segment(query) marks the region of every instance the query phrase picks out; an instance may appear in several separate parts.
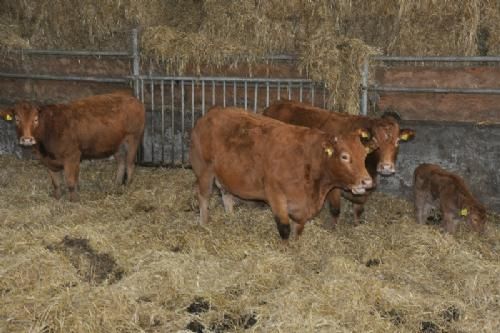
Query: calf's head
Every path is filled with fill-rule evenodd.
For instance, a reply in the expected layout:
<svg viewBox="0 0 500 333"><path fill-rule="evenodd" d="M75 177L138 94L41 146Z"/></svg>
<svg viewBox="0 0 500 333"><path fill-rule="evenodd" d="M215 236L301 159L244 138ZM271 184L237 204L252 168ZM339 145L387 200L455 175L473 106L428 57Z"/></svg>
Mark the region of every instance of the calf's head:
<svg viewBox="0 0 500 333"><path fill-rule="evenodd" d="M384 175L391 175L396 172L395 165L400 143L409 141L415 137L415 131L411 129L400 129L398 121L395 117L391 115L389 116L385 115L373 126L371 130L373 134L373 142L374 140L379 148L373 153L377 155L378 159L377 168L377 173Z"/></svg>
<svg viewBox="0 0 500 333"><path fill-rule="evenodd" d="M463 217L468 225L475 231L479 233L483 233L485 229L486 215L486 209L482 205L478 204L472 205L466 205L460 210L459 215Z"/></svg>
<svg viewBox="0 0 500 333"><path fill-rule="evenodd" d="M354 194L361 194L365 193L366 189L373 187L373 182L365 166L365 160L369 150L362 142L368 134L366 130L359 130L359 131L338 137L334 137L329 139L323 143L323 154L327 161L327 168L337 186L350 190Z"/></svg>
<svg viewBox="0 0 500 333"><path fill-rule="evenodd" d="M35 137L34 132L38 129L39 123L39 111L37 107L31 104L23 102L18 104L13 108L0 111L0 115L4 120L9 121L14 121L16 126L16 130L19 140L19 144L23 146L31 146L37 143Z"/></svg>

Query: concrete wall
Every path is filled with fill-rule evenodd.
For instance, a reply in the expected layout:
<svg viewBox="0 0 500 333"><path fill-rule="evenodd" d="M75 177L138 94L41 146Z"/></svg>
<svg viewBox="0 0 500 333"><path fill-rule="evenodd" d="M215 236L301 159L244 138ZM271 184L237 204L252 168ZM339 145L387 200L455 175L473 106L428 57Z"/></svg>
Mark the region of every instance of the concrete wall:
<svg viewBox="0 0 500 333"><path fill-rule="evenodd" d="M417 133L414 140L401 145L397 165L397 174L390 177L380 177L379 189L383 192L396 195L401 195L411 200L412 193L413 173L416 167L422 163L435 163L448 170L455 172L464 178L470 189L486 207L500 213L500 124L479 126L473 123L444 122L430 121L402 121L402 127L415 129Z"/></svg>

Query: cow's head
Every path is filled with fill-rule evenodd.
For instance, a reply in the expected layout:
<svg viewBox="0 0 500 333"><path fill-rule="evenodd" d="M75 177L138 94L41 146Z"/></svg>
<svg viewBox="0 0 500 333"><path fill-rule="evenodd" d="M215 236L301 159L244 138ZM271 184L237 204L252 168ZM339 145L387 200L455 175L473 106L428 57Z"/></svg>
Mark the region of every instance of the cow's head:
<svg viewBox="0 0 500 333"><path fill-rule="evenodd" d="M483 233L485 228L486 218L486 209L482 205L478 204L471 205L466 205L462 207L459 213L467 222L468 225L474 230L479 233Z"/></svg>
<svg viewBox="0 0 500 333"><path fill-rule="evenodd" d="M328 169L332 174L332 178L336 180L336 184L351 191L354 194L361 194L365 193L366 189L373 187L373 182L365 166L365 160L368 153L368 149L362 141L366 141L368 131L364 130L360 130L355 132L336 137L332 137L323 143L323 152L324 156L327 160Z"/></svg>
<svg viewBox="0 0 500 333"><path fill-rule="evenodd" d="M29 103L24 102L17 104L13 109L7 109L0 111L0 115L4 120L9 121L14 121L16 128L17 133L19 140L19 144L25 146L31 146L37 143L36 142L34 135L35 130L39 127L39 111L37 107Z"/></svg>
<svg viewBox="0 0 500 333"><path fill-rule="evenodd" d="M374 153L378 156L377 171L378 173L384 175L392 175L395 171L395 164L399 148L399 144L412 140L415 135L415 131L411 129L400 129L398 119L393 114L385 115L375 123L375 124L371 129L373 135L373 139L379 148Z"/></svg>

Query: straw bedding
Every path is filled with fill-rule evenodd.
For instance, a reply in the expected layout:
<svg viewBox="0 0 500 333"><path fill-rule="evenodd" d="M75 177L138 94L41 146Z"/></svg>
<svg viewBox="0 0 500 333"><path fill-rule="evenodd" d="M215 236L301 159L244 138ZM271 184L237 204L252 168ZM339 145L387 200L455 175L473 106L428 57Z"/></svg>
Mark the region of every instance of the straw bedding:
<svg viewBox="0 0 500 333"><path fill-rule="evenodd" d="M285 246L281 243L269 207L253 203L240 203L232 216L224 213L219 195L214 193L210 203L211 225L199 226L197 206L192 189L194 177L190 169L138 168L134 183L127 189L113 187L114 162L108 160L83 163L81 173L81 202L75 203L49 198L50 184L46 170L36 161L19 160L11 156L0 156L0 332L388 332L497 332L500 328L500 285L497 280L500 273L500 216L488 215L487 233L483 238L461 229L456 236L444 235L436 225L416 225L409 202L378 193L372 196L368 204L364 223L356 228L351 224L352 216L347 208L341 216L344 222L334 231L325 230L323 223L328 217L326 210L306 225L302 238Z"/></svg>

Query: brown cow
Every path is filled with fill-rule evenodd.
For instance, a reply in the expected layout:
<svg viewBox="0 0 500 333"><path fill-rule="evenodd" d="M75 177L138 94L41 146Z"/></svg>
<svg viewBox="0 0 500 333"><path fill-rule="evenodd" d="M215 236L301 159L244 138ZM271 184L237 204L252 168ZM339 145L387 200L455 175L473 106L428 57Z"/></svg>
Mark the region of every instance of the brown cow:
<svg viewBox="0 0 500 333"><path fill-rule="evenodd" d="M144 105L134 97L120 93L114 93L89 97L65 104L38 106L27 103L19 103L12 109L3 110L0 115L6 120L15 120L17 133L20 145L33 147L41 162L48 168L54 189L53 196L58 199L61 197L61 181L59 173L63 169L69 192L70 201L78 200L77 190L80 164L81 159L103 158L114 154L118 164L117 183L129 183L132 178L136 153L144 132L145 116Z"/></svg>
<svg viewBox="0 0 500 333"><path fill-rule="evenodd" d="M263 115L296 125L319 129L333 135L350 132L359 128L367 129L374 135L372 139L375 149L368 154L366 161L366 167L371 176L375 181L376 186L377 174L390 175L395 172L395 164L400 142L408 141L414 137L415 133L412 129L400 129L397 119L392 116L377 118L333 112L296 101L281 100L273 104L264 110ZM375 188L375 186L364 195L353 195L340 189L334 189L328 196L332 218L331 226L335 228L340 214L341 195L353 203L354 213L354 223L358 225L360 217L364 210L364 206L370 194Z"/></svg>
<svg viewBox="0 0 500 333"><path fill-rule="evenodd" d="M205 225L208 221L208 202L214 181L221 190L226 211L232 211L233 195L243 199L266 201L271 206L280 235L284 239L288 239L290 234L290 217L295 223L294 232L296 236L300 235L306 221L316 215L322 206L328 192L334 187L340 187L358 193L364 193L366 188L371 187L372 180L364 166L364 162L367 153L360 139L359 133L337 137L333 137L321 131L287 124L259 115L251 114L241 109L214 107L203 117L198 120L191 134L190 162L197 179L196 185L200 208L200 222Z"/></svg>
<svg viewBox="0 0 500 333"><path fill-rule="evenodd" d="M414 200L417 223L424 224L429 214L433 208L439 208L442 215L444 229L450 233L454 233L456 229L457 225L460 221L465 220L469 226L479 233L483 232L486 219L486 208L477 200L476 200L465 184L462 178L455 174L445 170L437 165L431 164L421 164L414 170Z"/></svg>

